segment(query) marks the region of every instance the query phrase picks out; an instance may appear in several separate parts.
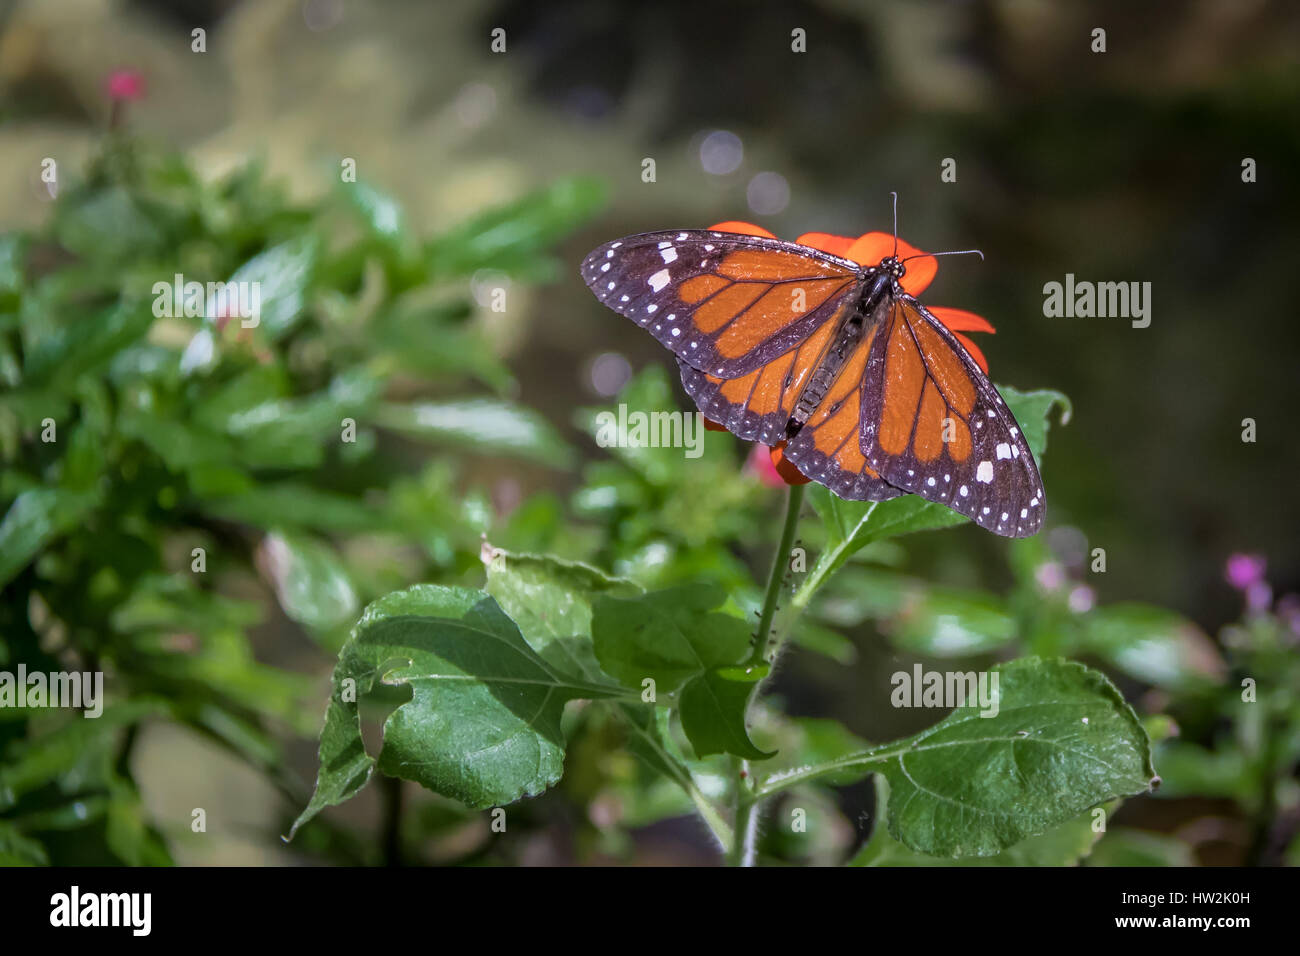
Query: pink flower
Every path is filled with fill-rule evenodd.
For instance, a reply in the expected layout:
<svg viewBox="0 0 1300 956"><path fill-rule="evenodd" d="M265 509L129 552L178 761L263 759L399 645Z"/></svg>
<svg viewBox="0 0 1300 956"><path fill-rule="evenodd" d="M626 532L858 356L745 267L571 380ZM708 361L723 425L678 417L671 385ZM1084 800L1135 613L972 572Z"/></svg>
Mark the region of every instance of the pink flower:
<svg viewBox="0 0 1300 956"><path fill-rule="evenodd" d="M124 101L135 101L143 98L145 86L143 76L138 71L126 69L113 71L109 76L106 85L108 97L115 102Z"/></svg>
<svg viewBox="0 0 1300 956"><path fill-rule="evenodd" d="M1231 586L1240 591L1248 592L1255 586L1263 583L1266 564L1264 557L1256 554L1234 553L1229 557L1225 567L1225 579Z"/></svg>
<svg viewBox="0 0 1300 956"><path fill-rule="evenodd" d="M1293 634L1300 637L1300 596L1293 594L1286 594L1279 599L1276 606L1277 615Z"/></svg>
<svg viewBox="0 0 1300 956"><path fill-rule="evenodd" d="M1093 608L1095 604L1095 594L1092 588L1085 585L1077 585L1070 592L1067 599L1069 610L1077 614L1085 613Z"/></svg>
<svg viewBox="0 0 1300 956"><path fill-rule="evenodd" d="M1045 591L1056 591L1062 588L1066 580L1065 568L1057 561L1047 561L1037 567L1034 572L1036 581L1041 589Z"/></svg>

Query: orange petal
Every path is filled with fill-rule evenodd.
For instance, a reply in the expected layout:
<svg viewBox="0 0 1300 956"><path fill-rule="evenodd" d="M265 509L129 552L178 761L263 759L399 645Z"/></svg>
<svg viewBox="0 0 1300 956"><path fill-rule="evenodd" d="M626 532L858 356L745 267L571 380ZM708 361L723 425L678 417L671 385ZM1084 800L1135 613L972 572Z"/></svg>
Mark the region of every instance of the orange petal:
<svg viewBox="0 0 1300 956"><path fill-rule="evenodd" d="M954 331L955 337L966 349L976 363L984 372L987 375L989 371L988 363L983 353L975 343L966 336Z"/></svg>
<svg viewBox="0 0 1300 956"><path fill-rule="evenodd" d="M725 221L708 227L708 231L713 231L734 233L772 238L777 238L773 233L757 225L740 221Z"/></svg>
<svg viewBox="0 0 1300 956"><path fill-rule="evenodd" d="M844 258L854 242L852 238L817 232L810 232L802 235L795 240L799 244L808 246Z"/></svg>
<svg viewBox="0 0 1300 956"><path fill-rule="evenodd" d="M879 232L871 232L861 236L852 242L845 253L846 257L866 266L874 266L890 254L894 246L894 237L890 234ZM904 244L900 240L899 245L900 251Z"/></svg>
<svg viewBox="0 0 1300 956"><path fill-rule="evenodd" d="M855 241L846 253L847 257L867 266L877 265L884 257L895 254L901 259L918 256L906 264L906 272L900 282L905 291L914 296L919 296L930 284L937 273L937 260L901 238L897 239L897 248L895 253L895 237L891 234L877 231L864 234Z"/></svg>
<svg viewBox="0 0 1300 956"><path fill-rule="evenodd" d="M770 460L780 478L788 485L800 485L809 483L810 479L804 476L783 454L784 441L770 449Z"/></svg>
<svg viewBox="0 0 1300 956"><path fill-rule="evenodd" d="M974 331L994 333L995 329L986 319L974 313L960 309L945 307L929 307L929 311L945 325L950 331Z"/></svg>

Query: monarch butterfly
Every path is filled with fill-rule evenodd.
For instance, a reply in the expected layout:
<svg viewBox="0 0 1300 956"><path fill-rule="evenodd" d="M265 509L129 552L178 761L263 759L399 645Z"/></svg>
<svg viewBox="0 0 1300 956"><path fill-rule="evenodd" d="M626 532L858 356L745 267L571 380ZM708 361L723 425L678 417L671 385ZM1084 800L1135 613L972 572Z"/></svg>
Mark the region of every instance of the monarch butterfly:
<svg viewBox="0 0 1300 956"><path fill-rule="evenodd" d="M748 225L727 223L707 230L673 230L628 236L596 247L583 261L580 273L599 301L648 330L677 356L683 385L702 413L743 439L779 446L798 471L845 499L881 501L909 492L953 508L999 536L1027 537L1041 530L1046 501L1038 469L1017 421L964 342L903 287L908 261L920 259L913 285L923 287L938 269L931 254L900 255L896 227L893 251L868 267L860 263L863 240L847 248L815 233L802 238L842 253L779 239ZM732 226L765 235L725 231Z"/></svg>

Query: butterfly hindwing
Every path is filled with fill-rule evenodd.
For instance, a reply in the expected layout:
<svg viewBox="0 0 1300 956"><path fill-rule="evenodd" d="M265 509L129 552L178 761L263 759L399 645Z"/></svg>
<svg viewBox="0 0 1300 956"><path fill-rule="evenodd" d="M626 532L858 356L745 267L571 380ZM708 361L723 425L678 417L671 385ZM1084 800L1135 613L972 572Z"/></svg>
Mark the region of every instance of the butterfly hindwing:
<svg viewBox="0 0 1300 956"><path fill-rule="evenodd" d="M862 391L862 451L867 463L891 484L967 515L983 528L1005 536L1026 537L1041 529L1046 504L1036 463L1017 423L995 388L949 330L910 295L896 292L882 315L866 365Z"/></svg>
<svg viewBox="0 0 1300 956"><path fill-rule="evenodd" d="M743 376L726 380L700 371L679 359L683 387L703 414L743 439L774 445L785 439L785 428L801 390L823 360L832 340L836 322L826 322L796 348Z"/></svg>
<svg viewBox="0 0 1300 956"><path fill-rule="evenodd" d="M814 334L840 309L848 292L856 287L861 269L856 263L797 244L762 237L701 230L643 233L599 246L584 259L580 274L602 303L637 322L691 367L721 379L737 379L782 358Z"/></svg>

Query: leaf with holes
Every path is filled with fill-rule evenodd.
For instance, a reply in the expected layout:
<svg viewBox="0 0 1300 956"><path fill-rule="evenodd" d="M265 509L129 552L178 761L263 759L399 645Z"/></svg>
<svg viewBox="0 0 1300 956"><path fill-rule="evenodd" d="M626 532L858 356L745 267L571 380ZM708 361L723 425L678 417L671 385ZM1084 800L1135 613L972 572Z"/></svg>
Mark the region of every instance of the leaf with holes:
<svg viewBox="0 0 1300 956"><path fill-rule="evenodd" d="M476 808L496 806L539 793L559 780L565 753L559 717L570 699L622 696L623 691L612 685L591 682L561 671L538 656L491 596L473 589L422 585L386 596L367 608L340 654L320 745L320 767L316 790L294 830L327 806L350 799L367 781L376 766L386 774L410 780ZM393 710L384 723L383 744L377 759L365 751L361 735L359 701L377 698L394 688L409 688L410 698Z"/></svg>

